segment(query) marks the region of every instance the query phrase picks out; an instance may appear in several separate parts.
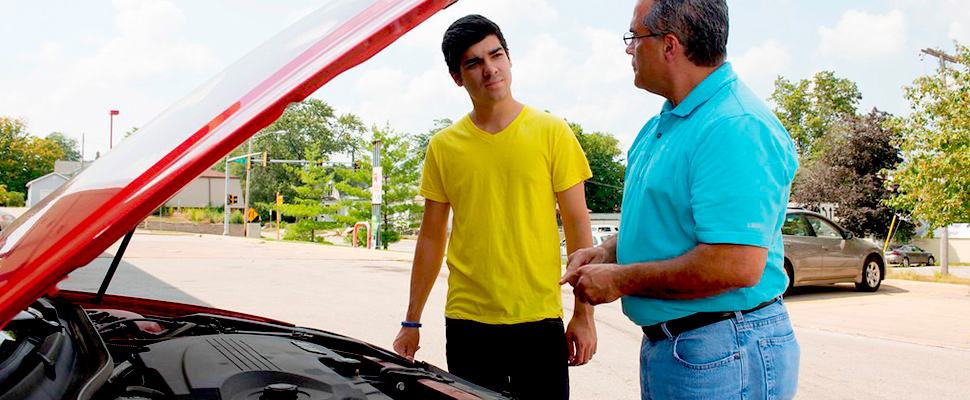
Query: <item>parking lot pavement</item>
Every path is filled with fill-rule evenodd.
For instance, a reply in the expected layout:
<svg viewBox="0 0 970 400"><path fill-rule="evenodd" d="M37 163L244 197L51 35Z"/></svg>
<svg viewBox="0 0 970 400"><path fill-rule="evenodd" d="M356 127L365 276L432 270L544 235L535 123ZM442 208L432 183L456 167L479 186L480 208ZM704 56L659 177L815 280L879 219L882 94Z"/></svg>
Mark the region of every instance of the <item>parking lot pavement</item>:
<svg viewBox="0 0 970 400"><path fill-rule="evenodd" d="M352 336L389 349L406 308L410 273L410 253L367 250L317 244L285 243L240 238L202 235L159 235L137 232L108 293L167 299L255 314ZM802 348L799 399L830 399L967 398L970 388L970 290L967 286L887 280L878 293L857 293L848 285L796 288L786 301ZM599 350L589 365L570 369L572 399L638 399L638 350L642 332L623 315L619 302L596 307ZM426 307L419 359L445 368L443 316L447 273L443 268ZM96 291L115 247L72 275L61 287ZM568 287L562 291L568 317L573 299Z"/></svg>

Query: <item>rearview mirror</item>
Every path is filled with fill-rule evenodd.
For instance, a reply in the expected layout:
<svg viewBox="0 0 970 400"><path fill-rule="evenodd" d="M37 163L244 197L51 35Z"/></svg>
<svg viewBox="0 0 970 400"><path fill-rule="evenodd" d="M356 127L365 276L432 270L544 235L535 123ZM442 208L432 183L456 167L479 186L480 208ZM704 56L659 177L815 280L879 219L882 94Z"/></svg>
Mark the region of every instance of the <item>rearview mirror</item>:
<svg viewBox="0 0 970 400"><path fill-rule="evenodd" d="M850 240L853 239L854 236L852 232L848 231L846 231L845 234L845 238L846 240Z"/></svg>

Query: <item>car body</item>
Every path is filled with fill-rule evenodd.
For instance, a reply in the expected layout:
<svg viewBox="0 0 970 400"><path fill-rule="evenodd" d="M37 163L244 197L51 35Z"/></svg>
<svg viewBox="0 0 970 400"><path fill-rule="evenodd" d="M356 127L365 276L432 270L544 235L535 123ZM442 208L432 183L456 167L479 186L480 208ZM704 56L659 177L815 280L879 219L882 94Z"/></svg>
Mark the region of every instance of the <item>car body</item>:
<svg viewBox="0 0 970 400"><path fill-rule="evenodd" d="M507 399L503 395L481 388L426 363L407 360L389 351L346 336L232 311L105 293L136 225L186 184L281 115L288 103L302 100L338 74L366 60L454 0L345 0L324 6L244 57L143 127L24 214L0 234L0 399L224 399ZM59 290L56 284L77 268L87 264L124 236L99 293Z"/></svg>
<svg viewBox="0 0 970 400"><path fill-rule="evenodd" d="M885 275L885 262L880 248L855 236L821 214L802 209L787 209L785 222L782 228L784 247L784 260L786 272L789 277L789 288L797 286L853 282L860 291L877 291Z"/></svg>
<svg viewBox="0 0 970 400"><path fill-rule="evenodd" d="M896 244L890 246L884 254L887 263L891 265L900 265L904 267L908 267L914 264L920 264L928 266L935 265L935 259L932 253L918 247L912 244Z"/></svg>

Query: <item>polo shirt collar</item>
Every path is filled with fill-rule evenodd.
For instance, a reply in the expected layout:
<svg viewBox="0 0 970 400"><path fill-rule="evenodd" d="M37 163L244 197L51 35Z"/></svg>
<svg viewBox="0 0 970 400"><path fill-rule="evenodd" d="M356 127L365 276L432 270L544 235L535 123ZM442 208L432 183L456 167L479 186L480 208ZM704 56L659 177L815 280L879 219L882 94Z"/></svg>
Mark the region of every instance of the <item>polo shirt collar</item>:
<svg viewBox="0 0 970 400"><path fill-rule="evenodd" d="M687 97L678 105L674 108L669 100L663 105L663 112L669 112L680 117L687 117L699 106L704 103L714 95L721 87L737 78L729 62L725 62L723 65L709 75L689 93Z"/></svg>

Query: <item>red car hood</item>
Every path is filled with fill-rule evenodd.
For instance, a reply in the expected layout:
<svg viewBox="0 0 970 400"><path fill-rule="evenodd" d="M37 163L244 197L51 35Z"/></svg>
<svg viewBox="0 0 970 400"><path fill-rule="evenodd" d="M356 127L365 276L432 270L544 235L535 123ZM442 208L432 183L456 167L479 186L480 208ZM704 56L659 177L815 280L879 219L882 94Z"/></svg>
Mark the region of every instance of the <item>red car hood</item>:
<svg viewBox="0 0 970 400"><path fill-rule="evenodd" d="M340 0L320 9L253 51L181 100L34 207L0 234L0 326L42 295L54 293L57 283L73 270L87 264L193 179L255 133L277 119L289 103L301 101L340 73L366 60L441 9L458 0Z"/></svg>

